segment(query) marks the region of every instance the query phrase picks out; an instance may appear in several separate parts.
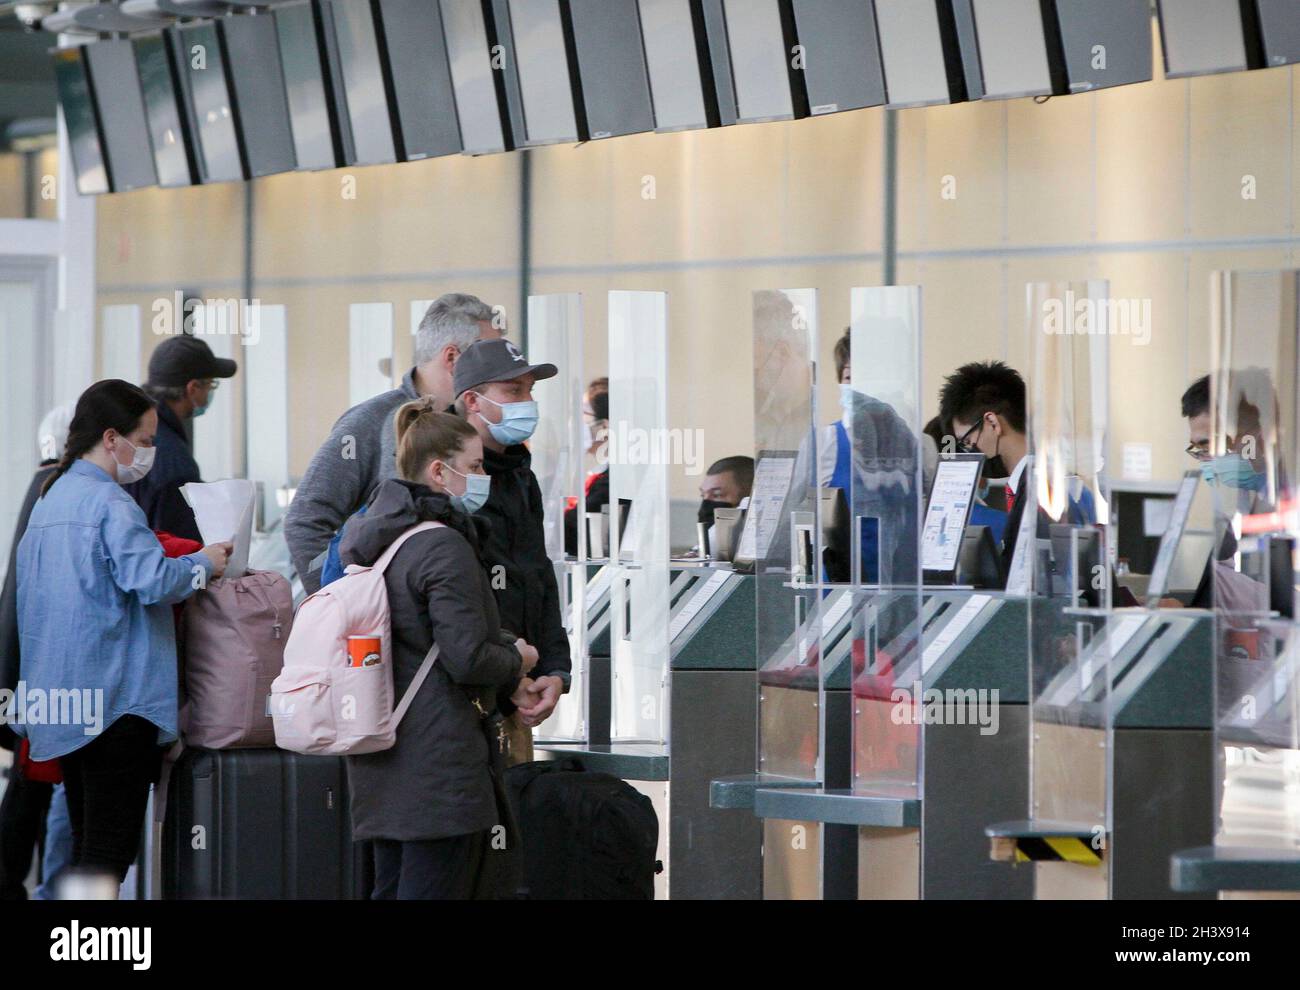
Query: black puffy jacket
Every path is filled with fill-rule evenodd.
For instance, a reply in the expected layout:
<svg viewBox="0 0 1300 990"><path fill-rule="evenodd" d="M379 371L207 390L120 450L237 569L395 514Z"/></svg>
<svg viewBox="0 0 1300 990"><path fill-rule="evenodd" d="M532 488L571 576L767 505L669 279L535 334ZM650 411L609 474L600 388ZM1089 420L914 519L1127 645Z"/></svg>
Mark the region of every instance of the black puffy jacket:
<svg viewBox="0 0 1300 990"><path fill-rule="evenodd" d="M387 479L374 490L366 513L347 522L339 551L343 564L371 565L398 536L418 523L433 520L445 527L415 535L398 551L385 573L391 624L395 701L403 696L434 640L440 648L438 659L398 728L396 744L386 751L348 758L354 839L435 840L489 829L499 822L486 741L475 699L487 710L499 690L511 691L519 679L521 662L517 649L503 641L496 604L476 549L479 532L469 517L424 485Z"/></svg>

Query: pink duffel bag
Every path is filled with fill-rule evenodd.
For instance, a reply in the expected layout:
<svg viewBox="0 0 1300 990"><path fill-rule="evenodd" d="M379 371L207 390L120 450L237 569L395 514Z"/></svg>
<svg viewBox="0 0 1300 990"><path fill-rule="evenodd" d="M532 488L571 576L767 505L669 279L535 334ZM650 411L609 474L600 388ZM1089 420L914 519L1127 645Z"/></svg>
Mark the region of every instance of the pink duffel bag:
<svg viewBox="0 0 1300 990"><path fill-rule="evenodd" d="M293 617L292 591L288 581L276 572L251 571L239 578L211 580L206 590L196 594L186 603L185 620L186 632L185 683L187 699L181 710L181 732L187 745L213 749L275 747L275 733L270 707L271 685L281 671Z"/></svg>

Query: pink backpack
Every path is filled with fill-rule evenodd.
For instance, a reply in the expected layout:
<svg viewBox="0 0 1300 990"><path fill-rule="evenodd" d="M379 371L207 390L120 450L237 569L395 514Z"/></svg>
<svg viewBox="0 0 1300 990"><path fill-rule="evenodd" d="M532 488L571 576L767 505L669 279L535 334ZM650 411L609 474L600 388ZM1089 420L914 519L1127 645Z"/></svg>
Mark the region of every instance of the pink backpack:
<svg viewBox="0 0 1300 990"><path fill-rule="evenodd" d="M395 555L412 535L441 527L442 523L424 522L408 530L395 540L371 567L349 565L344 576L307 598L299 607L284 653L284 668L271 686L271 710L276 744L283 749L309 755L360 755L389 749L395 744L397 727L437 657L438 645L434 644L400 702L394 707L390 616L384 572ZM373 635L379 640L378 662L354 667L349 652L349 637Z"/></svg>

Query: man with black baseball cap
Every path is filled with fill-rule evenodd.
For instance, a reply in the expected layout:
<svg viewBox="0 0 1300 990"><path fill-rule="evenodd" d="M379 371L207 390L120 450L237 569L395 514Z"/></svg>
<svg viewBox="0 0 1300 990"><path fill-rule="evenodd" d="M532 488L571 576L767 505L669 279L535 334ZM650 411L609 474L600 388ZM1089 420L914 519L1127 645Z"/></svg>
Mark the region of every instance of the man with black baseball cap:
<svg viewBox="0 0 1300 990"><path fill-rule="evenodd" d="M490 522L490 534L483 548L483 558L492 577L503 627L538 648L539 661L524 685L533 702L519 709L513 718L511 763L531 760L531 729L549 717L570 682L571 662L568 637L562 621L556 574L545 544L542 492L531 467L531 455L525 444L538 425L538 407L531 394L534 383L558 375L553 364L530 364L510 340L481 340L464 351L454 369L455 409L477 430L484 446L484 469L491 478L489 499L478 514Z"/></svg>
<svg viewBox="0 0 1300 990"><path fill-rule="evenodd" d="M220 379L232 378L238 369L235 361L217 357L201 338L183 333L164 340L151 355L144 390L155 402L158 415L158 427L154 442L155 456L153 466L145 478L124 487L142 508L152 529L188 539L202 541L192 510L180 493L181 485L202 481L184 422L206 412Z"/></svg>

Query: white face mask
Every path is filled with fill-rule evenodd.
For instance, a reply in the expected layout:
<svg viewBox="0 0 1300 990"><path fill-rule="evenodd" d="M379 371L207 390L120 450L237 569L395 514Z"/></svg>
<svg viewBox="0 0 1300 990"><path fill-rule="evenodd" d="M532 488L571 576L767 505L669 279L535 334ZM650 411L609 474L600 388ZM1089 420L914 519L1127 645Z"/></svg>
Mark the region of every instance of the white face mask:
<svg viewBox="0 0 1300 990"><path fill-rule="evenodd" d="M157 449L150 447L138 447L122 436L122 441L133 448L133 457L131 463L126 465L117 462L117 482L123 486L143 479L149 472L153 465Z"/></svg>

